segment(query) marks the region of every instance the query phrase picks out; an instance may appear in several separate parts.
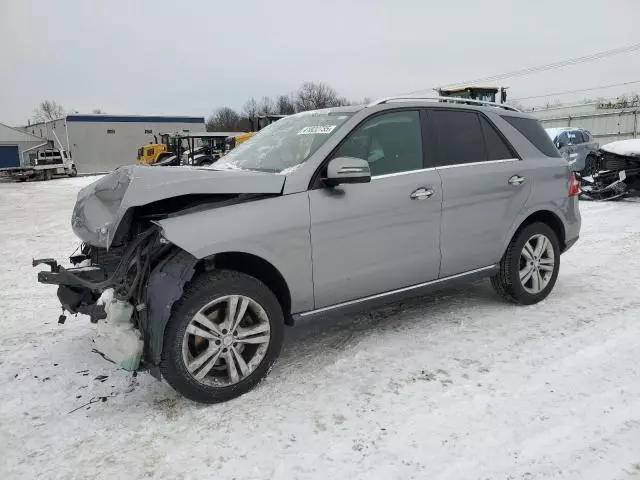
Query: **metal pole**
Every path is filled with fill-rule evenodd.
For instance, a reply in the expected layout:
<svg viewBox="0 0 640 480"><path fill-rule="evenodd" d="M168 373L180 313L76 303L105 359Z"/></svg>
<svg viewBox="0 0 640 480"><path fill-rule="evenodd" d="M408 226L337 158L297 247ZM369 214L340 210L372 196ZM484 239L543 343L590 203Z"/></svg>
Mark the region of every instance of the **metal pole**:
<svg viewBox="0 0 640 480"><path fill-rule="evenodd" d="M68 127L67 120L67 116L65 115L64 119L64 123L66 135L66 140L67 146L66 144L66 149L70 158L71 158L70 148L69 137Z"/></svg>
<svg viewBox="0 0 640 480"><path fill-rule="evenodd" d="M634 139L637 138L638 117L638 116L638 110L634 111L634 120L633 137Z"/></svg>

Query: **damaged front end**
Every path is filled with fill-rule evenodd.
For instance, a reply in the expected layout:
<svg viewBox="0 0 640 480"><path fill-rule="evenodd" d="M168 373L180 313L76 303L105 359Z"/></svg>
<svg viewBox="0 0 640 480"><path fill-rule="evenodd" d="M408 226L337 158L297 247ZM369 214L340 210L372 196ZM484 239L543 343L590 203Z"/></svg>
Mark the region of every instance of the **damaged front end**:
<svg viewBox="0 0 640 480"><path fill-rule="evenodd" d="M589 157L590 164L588 170L579 176L581 191L580 198L588 200L613 200L640 195L640 140L625 140L608 144L601 147L596 156Z"/></svg>
<svg viewBox="0 0 640 480"><path fill-rule="evenodd" d="M38 282L58 285L57 295L63 310L59 323L65 323L65 313L89 315L91 323L97 324L94 339L94 350L107 359L127 370L139 370L142 359L147 357L145 350L148 326L148 314L147 285L150 277L161 261L170 255L171 245L162 242L158 228L152 225L122 245L109 250L84 243L79 254L70 257L72 268L64 268L53 259L34 260L32 265L47 264L51 270L38 272Z"/></svg>
<svg viewBox="0 0 640 480"><path fill-rule="evenodd" d="M182 296L184 286L192 277L200 259L163 238L159 222L169 217L197 214L202 211L280 194L285 177L255 172L230 172L180 167L153 168L144 166L121 167L79 191L71 222L73 230L83 243L78 254L70 257L71 267L66 269L54 259L40 259L32 261L34 266L46 264L50 270L38 272L38 282L58 285L58 298L63 310L59 323L64 323L66 313L88 315L96 327L94 350L129 371L145 367L158 377L165 328L174 302Z"/></svg>

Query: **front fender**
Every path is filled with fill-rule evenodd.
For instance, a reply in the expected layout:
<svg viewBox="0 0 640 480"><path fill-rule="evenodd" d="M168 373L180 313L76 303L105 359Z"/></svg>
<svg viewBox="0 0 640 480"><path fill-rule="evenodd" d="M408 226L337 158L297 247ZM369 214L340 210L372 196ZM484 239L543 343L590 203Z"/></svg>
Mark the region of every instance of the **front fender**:
<svg viewBox="0 0 640 480"><path fill-rule="evenodd" d="M186 214L160 220L156 222L161 228L163 237L199 260L228 252L240 252L257 256L274 266L280 273L289 287L292 302L291 307L292 313L314 309L313 287L312 278L309 202L307 192L266 198Z"/></svg>

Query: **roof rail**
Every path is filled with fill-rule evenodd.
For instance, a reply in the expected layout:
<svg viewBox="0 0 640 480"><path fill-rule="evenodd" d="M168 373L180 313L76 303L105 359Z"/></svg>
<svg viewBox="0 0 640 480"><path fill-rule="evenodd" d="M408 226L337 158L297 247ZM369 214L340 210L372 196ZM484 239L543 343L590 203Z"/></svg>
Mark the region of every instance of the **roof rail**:
<svg viewBox="0 0 640 480"><path fill-rule="evenodd" d="M428 96L420 96L400 95L398 96L394 96L378 99L367 105L369 107L382 104L393 101L406 100L418 100L439 101L443 101L455 103L475 104L483 106L483 105L501 108L508 110L523 113L518 109L509 105L492 102L471 99L458 97Z"/></svg>

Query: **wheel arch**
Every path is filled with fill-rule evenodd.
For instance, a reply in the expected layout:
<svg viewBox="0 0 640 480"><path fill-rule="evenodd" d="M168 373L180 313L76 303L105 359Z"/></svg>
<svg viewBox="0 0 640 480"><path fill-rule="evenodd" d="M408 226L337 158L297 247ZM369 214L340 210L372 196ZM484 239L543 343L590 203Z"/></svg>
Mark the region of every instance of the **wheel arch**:
<svg viewBox="0 0 640 480"><path fill-rule="evenodd" d="M152 270L146 289L146 308L143 312L145 317L141 323L146 337L146 357L151 365L151 373L155 376L160 375L157 366L160 362L163 346L164 333L175 302L182 296L185 286L198 272L214 269L225 269L237 271L255 277L267 286L275 295L282 308L286 324L293 325L291 310L291 295L289 287L284 277L272 263L257 255L239 251L220 252L201 259L195 257L177 246Z"/></svg>
<svg viewBox="0 0 640 480"><path fill-rule="evenodd" d="M291 325L293 324L291 313L291 295L289 285L280 271L269 261L255 254L239 251L229 251L215 254L201 261L202 265L206 268L224 269L237 271L255 277L267 286L274 294L278 300L282 308L286 324Z"/></svg>
<svg viewBox="0 0 640 480"><path fill-rule="evenodd" d="M541 209L530 213L524 219L520 221L516 228L510 234L504 247L504 251L513 237L517 235L522 229L531 224L538 222L548 225L557 235L561 252L563 252L566 248L566 231L565 226L559 215L550 209Z"/></svg>

